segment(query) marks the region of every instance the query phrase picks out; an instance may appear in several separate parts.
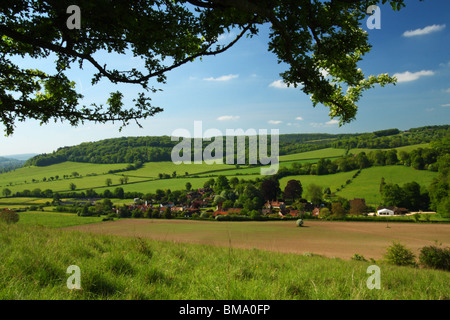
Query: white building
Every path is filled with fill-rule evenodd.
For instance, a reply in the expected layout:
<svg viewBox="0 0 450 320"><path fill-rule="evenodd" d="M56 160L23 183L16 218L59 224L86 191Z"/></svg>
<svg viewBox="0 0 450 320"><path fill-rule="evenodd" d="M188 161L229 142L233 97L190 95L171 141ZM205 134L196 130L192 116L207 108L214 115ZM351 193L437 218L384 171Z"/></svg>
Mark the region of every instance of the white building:
<svg viewBox="0 0 450 320"><path fill-rule="evenodd" d="M387 216L392 216L394 215L394 211L390 209L384 208L383 209L377 210L377 215L380 216L384 216L389 215Z"/></svg>

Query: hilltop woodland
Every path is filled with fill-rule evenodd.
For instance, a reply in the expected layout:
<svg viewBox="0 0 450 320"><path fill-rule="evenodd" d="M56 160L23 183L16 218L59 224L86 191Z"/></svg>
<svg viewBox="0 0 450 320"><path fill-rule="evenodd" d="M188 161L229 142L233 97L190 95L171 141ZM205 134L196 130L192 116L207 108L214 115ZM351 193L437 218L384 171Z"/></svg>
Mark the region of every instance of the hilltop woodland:
<svg viewBox="0 0 450 320"><path fill-rule="evenodd" d="M102 140L95 142L83 143L79 145L70 147L63 147L52 153L39 155L28 160L24 165L46 166L67 161L104 164L119 163L140 163L164 161L171 161L171 151L180 141L171 141L171 137L162 136L160 137L126 137ZM279 136L279 154L284 155L321 149L330 147L344 149L361 148L376 149L391 148L431 142L442 138L449 131L450 125L414 128L402 132L397 129L384 130L371 133L355 134L284 134ZM226 139L223 139L223 150L226 150ZM203 149L211 142L203 141ZM268 146L270 155L270 136L268 136ZM248 148L245 160L248 164ZM237 141L235 139L234 144L236 150ZM192 159L195 151L192 148ZM194 146L192 140L190 146ZM246 145L248 145L248 136L247 138Z"/></svg>
<svg viewBox="0 0 450 320"><path fill-rule="evenodd" d="M374 209L353 201L353 208L350 200L337 196L327 187L320 187L313 184L304 189L300 180L290 179L283 191L280 187L280 179L291 176L312 175L329 175L341 172L355 171L352 179L356 178L364 168L398 165L411 167L416 170L426 170L439 173L430 185L421 185L417 182L410 182L403 185L388 183L381 179L379 189L383 205L404 208L410 211L433 210L445 217L450 217L449 173L450 169L450 134L448 126L438 126L413 129L406 132L400 132L396 129L376 132L371 135L376 143L370 144L369 134L346 136L337 141L304 145L323 148L332 144L346 148L345 155L335 158L322 158L315 162L292 162L290 166L281 166L276 175L268 177L259 177L252 180L234 177L221 176L207 180L203 187L210 192L203 193L198 200L209 206L221 205L224 210L237 208L240 215L261 216L266 202L274 200L283 200L290 204L292 209L303 212L310 205L316 206L325 205L329 211L324 210L323 216L340 217L348 213L355 214L363 214ZM18 191L13 194L7 187L2 190L3 196L28 196L53 198L57 204L61 198L139 198L150 203L172 203L192 208L196 199L192 197L192 185L188 182L185 190L158 190L154 193L136 192L127 192L120 186L111 191L107 189L101 192L91 189L79 192L74 185L71 192L54 192L49 189L43 191L39 189ZM114 139L67 148L63 148L51 155L41 155L30 160L28 164L61 157L67 160L76 160L75 155L81 157L98 145L97 156L103 155L105 160L116 155L111 152L107 153L115 142L120 141L116 150L128 150L130 156L142 147L141 144L153 141L153 148L158 148L156 144L164 138L146 137L148 138L128 138ZM391 146L408 143L430 142L427 146L413 149L409 152L392 149L383 150L366 148L383 143ZM83 215L102 212L101 206L97 204L97 208L84 208ZM129 164L125 170L133 170L142 166L142 161L134 164ZM351 152L350 147L365 145L365 151ZM159 174L159 179L171 179L177 177ZM134 148L124 149L122 145L130 146L132 142L136 142ZM295 139L295 135L286 135L289 142ZM306 136L316 142L318 135ZM162 143L159 148L166 148ZM80 208L72 208L75 212ZM330 139L329 135L323 137Z"/></svg>

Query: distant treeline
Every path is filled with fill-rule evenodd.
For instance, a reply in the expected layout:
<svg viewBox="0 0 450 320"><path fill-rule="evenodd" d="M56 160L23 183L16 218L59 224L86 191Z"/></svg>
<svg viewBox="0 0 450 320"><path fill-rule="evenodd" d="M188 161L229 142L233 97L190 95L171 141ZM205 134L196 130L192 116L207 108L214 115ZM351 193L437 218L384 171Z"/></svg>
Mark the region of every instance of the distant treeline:
<svg viewBox="0 0 450 320"><path fill-rule="evenodd" d="M11 171L18 168L22 167L25 162L26 161L14 159L10 158L0 157L0 173Z"/></svg>
<svg viewBox="0 0 450 320"><path fill-rule="evenodd" d="M391 129L362 134L357 136L350 137L346 139L341 139L337 141L330 143L330 146L334 148L343 148L347 149L358 148L367 148L374 149L393 148L416 144L429 143L440 139L450 132L450 125L442 125L438 126L430 126L415 128L402 132L397 129Z"/></svg>
<svg viewBox="0 0 450 320"><path fill-rule="evenodd" d="M172 150L181 140L172 141L170 136L161 136L159 137L127 137L108 139L95 142L83 143L79 145L70 147L63 147L50 154L41 154L28 160L24 165L46 166L67 161L104 164L127 163L140 163L164 161L171 161ZM380 130L372 133L354 134L326 134L322 133L312 134L283 134L279 136L279 154L283 155L309 151L330 147L351 149L352 148L391 148L434 141L443 137L450 130L448 125L443 126L433 126L417 128L402 132L397 129ZM248 163L248 156L249 137L246 137L246 156L245 163ZM215 141L202 141L202 150ZM191 159L194 159L194 146L193 139L191 139ZM269 134L268 139L268 155L270 155L270 144L271 138ZM226 151L226 139L223 138L223 150ZM234 143L234 150L237 150L237 137Z"/></svg>
<svg viewBox="0 0 450 320"><path fill-rule="evenodd" d="M25 165L46 166L67 161L104 164L123 163L140 163L164 161L172 161L172 149L181 142L181 138L173 142L169 136L162 136L160 137L127 137L108 139L95 142L83 143L79 145L70 147L63 147L50 154L42 154L34 157L28 160ZM343 137L347 137L350 135L308 134L279 135L279 155L310 151L328 147L330 140L337 139ZM248 164L249 154L249 137L245 137L246 141L245 163ZM234 138L234 153L238 154L238 138ZM270 134L267 138L268 155L270 156L271 152L270 144L271 142ZM191 139L191 159L194 159L194 139ZM202 141L202 150L215 141ZM223 141L223 149L225 155L227 139L224 136Z"/></svg>

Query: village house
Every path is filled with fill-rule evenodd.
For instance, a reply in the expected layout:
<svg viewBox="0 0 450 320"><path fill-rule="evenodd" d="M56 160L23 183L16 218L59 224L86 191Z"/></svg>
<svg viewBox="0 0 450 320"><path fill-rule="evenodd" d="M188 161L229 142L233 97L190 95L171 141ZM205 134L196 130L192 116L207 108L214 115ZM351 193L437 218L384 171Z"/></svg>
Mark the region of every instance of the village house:
<svg viewBox="0 0 450 320"><path fill-rule="evenodd" d="M267 201L264 206L267 209L271 209L269 210L276 209L284 210L286 207L284 202L276 201Z"/></svg>

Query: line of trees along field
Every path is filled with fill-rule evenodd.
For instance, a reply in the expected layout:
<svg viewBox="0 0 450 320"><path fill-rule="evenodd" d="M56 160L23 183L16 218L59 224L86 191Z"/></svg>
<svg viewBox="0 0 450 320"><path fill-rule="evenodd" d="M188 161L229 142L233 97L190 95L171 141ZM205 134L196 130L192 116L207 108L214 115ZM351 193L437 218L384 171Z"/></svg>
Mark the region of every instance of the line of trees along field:
<svg viewBox="0 0 450 320"><path fill-rule="evenodd" d="M450 127L449 125L439 125L437 126L428 126L410 129L402 132L397 129L390 129L378 131L371 133L367 133L354 136L345 139L341 139L330 143L330 147L350 149L355 148L385 149L417 144L429 143L440 139L449 133Z"/></svg>
<svg viewBox="0 0 450 320"><path fill-rule="evenodd" d="M46 166L67 161L91 163L128 163L170 161L173 147L177 145L180 141L172 141L170 136L163 136L159 137L126 137L102 140L95 142L83 143L79 145L70 147L63 147L50 154L41 154L28 160L24 165ZM450 130L450 126L434 126L417 128L402 132L397 129L391 129L361 134L283 134L279 136L279 151L280 155L297 153L331 147L348 149L355 148L391 148L422 143L427 143L442 138ZM203 141L203 149L211 142ZM226 139L222 140L226 151ZM268 139L270 153L270 135ZM248 163L248 147L246 158ZM237 139L234 144L236 149Z"/></svg>

